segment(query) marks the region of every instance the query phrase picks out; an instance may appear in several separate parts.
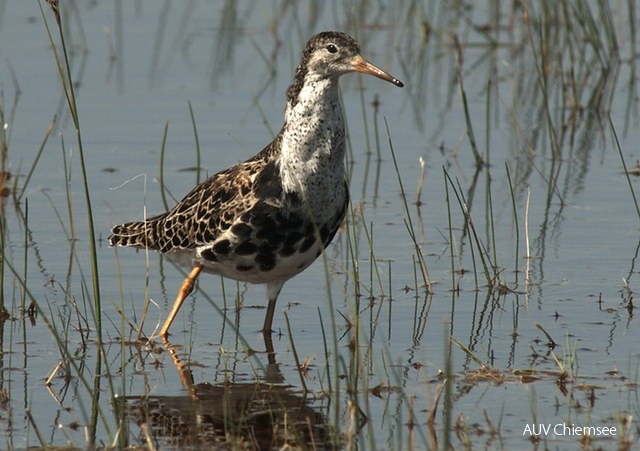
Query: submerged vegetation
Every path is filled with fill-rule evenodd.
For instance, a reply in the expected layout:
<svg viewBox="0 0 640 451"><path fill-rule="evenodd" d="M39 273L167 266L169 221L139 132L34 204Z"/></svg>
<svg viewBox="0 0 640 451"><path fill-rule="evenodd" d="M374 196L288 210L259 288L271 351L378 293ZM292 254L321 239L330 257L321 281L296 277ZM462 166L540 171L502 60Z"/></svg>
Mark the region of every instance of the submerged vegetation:
<svg viewBox="0 0 640 451"><path fill-rule="evenodd" d="M638 356L627 343L639 338L633 329L635 265L638 251L635 150L627 148L638 133L636 2L540 1L463 3L406 1L392 7L382 2L313 2L309 10L288 1L263 4L259 14L243 2L225 2L222 6L141 2L135 8L115 2L96 10L76 2L39 1L33 20L45 33L51 65L40 62L48 80L57 77L59 101L39 104L51 116L45 130L29 127L30 141L41 136L31 151L19 151L14 142L24 95L30 92L10 64L11 85L3 85L0 97L0 274L2 291L0 413L6 448L43 447L162 449L169 448L440 449L477 448L566 447L631 449L638 442ZM183 327L166 347L154 340L155 327L184 274L155 255L126 255L105 246L106 229L127 202L143 207L116 188L137 179L117 172L129 164L127 151L100 157L95 148L123 147L139 138L103 130L113 124L94 125L86 80L97 75L88 61L92 43L86 16L112 14L113 27L103 32L109 55L104 83L122 93L126 84L126 16L156 20L146 82L157 83L173 63L207 76L211 93L247 89L233 82L241 46L252 51L251 113L264 122L262 137L274 133L282 116L272 117L266 99L286 83L302 42L326 23L350 33L404 80L409 94L395 102L356 76L341 86L356 108L348 111L350 148L347 163L353 200L337 239L309 271L313 287L295 285L280 301L275 354L266 354L250 320L261 307L260 290L210 276L197 288L197 310L184 314ZM166 208L207 173L227 166L215 160L206 170L205 129L203 106L184 96L188 167L177 176L169 170L185 163L171 159L173 123L155 122L157 151L144 159L145 171L158 175L158 192L148 193L148 200ZM227 162L251 153L240 138L233 147L217 156ZM567 434L532 433L546 423L572 426ZM606 161L619 171L602 182L591 177ZM576 427L616 428L616 434L584 435ZM613 197L625 208L616 219L607 207ZM593 207L603 210L598 220L584 220ZM575 225L598 229L599 240ZM196 63L192 52L209 51Z"/></svg>

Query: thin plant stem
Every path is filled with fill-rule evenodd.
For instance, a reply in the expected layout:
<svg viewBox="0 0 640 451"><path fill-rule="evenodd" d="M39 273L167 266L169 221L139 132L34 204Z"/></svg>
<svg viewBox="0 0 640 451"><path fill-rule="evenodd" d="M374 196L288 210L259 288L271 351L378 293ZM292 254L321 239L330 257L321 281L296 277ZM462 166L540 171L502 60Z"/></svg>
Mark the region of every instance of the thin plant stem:
<svg viewBox="0 0 640 451"><path fill-rule="evenodd" d="M627 180L629 187L634 203L635 208L640 220L640 210L637 198L630 177L629 172L626 165L624 157L618 137L614 127L612 119L610 115L608 115L609 120L609 124L612 132L621 161L623 166L623 170Z"/></svg>
<svg viewBox="0 0 640 451"><path fill-rule="evenodd" d="M200 184L201 164L201 150L198 132L195 118L191 102L189 100L188 104L190 116L192 124L194 137L195 141L196 151L196 185Z"/></svg>
<svg viewBox="0 0 640 451"><path fill-rule="evenodd" d="M515 195L511 175L509 169L508 163L505 161L505 169L508 181L511 199L512 208L514 221L515 233L515 285L518 286L519 262L519 253L520 233L516 203Z"/></svg>
<svg viewBox="0 0 640 451"><path fill-rule="evenodd" d="M162 138L161 143L160 155L160 159L159 180L161 189L161 196L163 204L165 210L169 210L168 204L166 196L166 192L164 180L164 164L165 152L167 136L168 132L169 122L167 121L164 126Z"/></svg>
<svg viewBox="0 0 640 451"><path fill-rule="evenodd" d="M54 117L51 122L46 132L43 140L39 148L33 163L32 164L27 175L26 174L25 180L19 193L16 197L17 202L19 202L23 196L38 163L42 155L49 137L54 129L56 122L56 117Z"/></svg>
<svg viewBox="0 0 640 451"><path fill-rule="evenodd" d="M415 248L419 261L425 286L430 291L431 283L425 258L416 237L408 205L406 193L402 181L393 145L387 120L385 119L385 124L389 146L393 162L401 192L402 203L403 203L406 216L405 223Z"/></svg>
<svg viewBox="0 0 640 451"><path fill-rule="evenodd" d="M307 387L300 363L299 357L297 351L293 337L290 324L289 318L287 313L285 310L284 315L287 328L287 332L297 370L300 377L300 381L303 388L305 395L309 391Z"/></svg>

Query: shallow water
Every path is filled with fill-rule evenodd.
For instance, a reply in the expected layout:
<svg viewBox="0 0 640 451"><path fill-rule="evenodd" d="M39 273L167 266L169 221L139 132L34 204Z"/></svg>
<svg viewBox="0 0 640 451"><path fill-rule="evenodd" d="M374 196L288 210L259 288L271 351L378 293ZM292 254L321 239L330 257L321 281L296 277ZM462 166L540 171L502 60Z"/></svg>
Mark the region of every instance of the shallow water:
<svg viewBox="0 0 640 451"><path fill-rule="evenodd" d="M219 445L219 430L231 432L237 446L260 440L249 433L268 411L283 441L372 448L443 447L447 435L455 448L470 443L491 448L564 447L586 445L583 436L550 432L533 441L526 428L535 424L617 427L616 435L595 437L591 445L623 448L637 438L638 333L628 301L633 298L638 250L638 213L623 168L607 115L615 128L626 165L633 169L638 157L637 81L627 58L632 48L625 11L613 10L621 61L617 65L589 50L565 59L566 67L549 66L548 105L544 101L522 11L501 17L501 29L491 29L493 4L461 12L430 4L424 12L431 28L421 28L420 6L412 3L393 8L373 2L359 9L329 1L315 7L235 2L219 4L139 1L79 3L62 12L76 90L97 247L104 354L99 360L84 190L77 143L40 11L34 2L5 2L0 7L0 75L8 146L7 163L20 193L53 117L57 122L20 200L5 198L3 298L11 316L3 330L1 423L7 448L36 445L147 444L149 440L167 447ZM374 78L348 75L340 80L349 133L352 214L322 259L283 288L275 315L275 362L268 361L259 329L264 317L264 289L204 275L172 327L172 342L190 371L180 371L165 348L144 343L134 347L135 323L149 336L161 325L185 274L156 254L109 248L105 241L112 225L164 210L159 180L161 147L165 125L164 181L170 206L197 183L197 155L189 103L192 107L201 151L201 178L250 157L270 141L282 123L284 95L306 38L321 29L340 29L360 39L363 55L405 82L402 90ZM454 32L462 43L464 87L476 143L490 164L476 171L457 77ZM305 427L284 427L284 412L311 419L313 434L294 437ZM488 288L480 253L493 265L504 290ZM432 283L426 290L408 225L412 227ZM421 157L427 162L420 206L415 205ZM578 92L563 91L559 73L577 77ZM385 128L389 131L407 201L406 211ZM23 311L33 300L42 309L33 326ZM476 234L468 231L458 197L465 198ZM296 358L309 361L305 393ZM51 12L44 9L55 43L60 43ZM558 123L553 148L546 112ZM436 406L433 430L427 414ZM220 395L221 385L239 396ZM449 334L459 343L448 349ZM153 300L145 317L145 298Z"/></svg>

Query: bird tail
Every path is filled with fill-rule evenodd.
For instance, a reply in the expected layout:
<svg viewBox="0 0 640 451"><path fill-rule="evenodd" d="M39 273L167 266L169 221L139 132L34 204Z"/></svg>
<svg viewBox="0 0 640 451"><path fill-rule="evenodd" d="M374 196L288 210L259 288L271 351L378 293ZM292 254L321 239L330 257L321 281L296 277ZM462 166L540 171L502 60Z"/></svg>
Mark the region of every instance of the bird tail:
<svg viewBox="0 0 640 451"><path fill-rule="evenodd" d="M112 246L129 246L142 248L157 249L157 228L155 222L149 221L141 221L137 222L132 222L114 226L109 237L109 244Z"/></svg>

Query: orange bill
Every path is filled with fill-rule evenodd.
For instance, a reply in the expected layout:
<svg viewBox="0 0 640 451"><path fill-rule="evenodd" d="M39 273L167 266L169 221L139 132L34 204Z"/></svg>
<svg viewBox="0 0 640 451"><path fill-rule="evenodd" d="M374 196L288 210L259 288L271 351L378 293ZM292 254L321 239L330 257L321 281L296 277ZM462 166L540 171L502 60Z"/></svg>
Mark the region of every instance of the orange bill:
<svg viewBox="0 0 640 451"><path fill-rule="evenodd" d="M374 76L394 84L399 87L403 87L404 85L401 81L394 77L390 75L381 69L374 65L369 62L361 56L358 55L352 59L351 65L355 71Z"/></svg>

